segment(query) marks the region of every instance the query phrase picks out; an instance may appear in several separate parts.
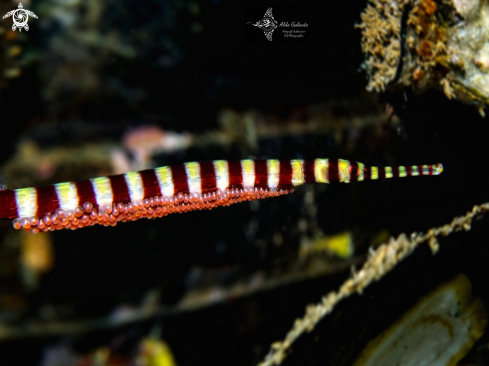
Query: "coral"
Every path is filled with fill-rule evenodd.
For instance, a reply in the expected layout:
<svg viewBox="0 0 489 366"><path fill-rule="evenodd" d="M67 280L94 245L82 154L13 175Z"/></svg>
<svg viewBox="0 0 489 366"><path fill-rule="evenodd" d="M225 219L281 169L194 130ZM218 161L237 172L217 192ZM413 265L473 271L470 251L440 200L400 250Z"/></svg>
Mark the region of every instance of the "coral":
<svg viewBox="0 0 489 366"><path fill-rule="evenodd" d="M367 90L383 91L390 82L395 78L401 53L401 20L404 9L409 4L409 0L404 0L396 2L392 2L388 0L372 0L365 10L361 15L362 21L358 28L362 29L362 49L366 56L365 64L369 79Z"/></svg>
<svg viewBox="0 0 489 366"><path fill-rule="evenodd" d="M372 0L362 15L362 24L358 27L362 29L362 49L366 56L365 65L369 80L367 89L379 92L388 89L410 86L418 93L433 87L441 89L449 99L455 98L476 105L483 116L483 109L489 102L488 74L489 68L489 51L487 47L489 36L487 25L489 21L489 5L487 1L477 0L444 0L436 2L432 0L412 0L400 3L398 7L390 6L379 0Z"/></svg>

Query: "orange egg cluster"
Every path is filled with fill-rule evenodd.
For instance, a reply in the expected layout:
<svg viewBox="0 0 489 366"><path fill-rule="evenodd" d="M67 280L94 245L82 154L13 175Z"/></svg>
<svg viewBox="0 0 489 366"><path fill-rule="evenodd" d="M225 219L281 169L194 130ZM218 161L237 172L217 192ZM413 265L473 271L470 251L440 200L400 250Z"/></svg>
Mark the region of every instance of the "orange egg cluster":
<svg viewBox="0 0 489 366"><path fill-rule="evenodd" d="M138 202L118 202L106 207L94 205L88 202L71 210L56 209L54 213L48 212L41 218L36 216L13 219L13 225L14 229L22 229L35 233L65 229L73 230L97 224L108 226L114 226L120 221L124 222L137 220L143 218L149 218L162 217L172 213L181 213L195 210L210 209L220 206L227 206L239 202L278 196L293 192L293 189L271 189L267 187L241 188L231 188L224 191L218 190L200 195L196 193L192 194L179 193L171 197L161 196L150 197Z"/></svg>

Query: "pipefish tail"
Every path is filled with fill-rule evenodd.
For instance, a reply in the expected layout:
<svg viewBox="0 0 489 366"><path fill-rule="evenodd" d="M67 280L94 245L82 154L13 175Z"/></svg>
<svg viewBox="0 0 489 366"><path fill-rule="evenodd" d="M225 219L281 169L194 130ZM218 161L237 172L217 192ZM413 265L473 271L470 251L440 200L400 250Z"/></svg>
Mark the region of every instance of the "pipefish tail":
<svg viewBox="0 0 489 366"><path fill-rule="evenodd" d="M367 180L424 175L440 175L443 170L443 164L429 165L384 167L367 167L359 162L337 159L315 159L313 160L255 160L194 162L92 179L73 183L69 182L40 187L0 191L0 219L13 219L13 228L34 232L68 229L77 229L98 224L106 226L115 226L118 222L133 221L143 218L163 217L169 214L226 206L239 202L278 196L293 192L294 187L307 183L326 183L341 182L346 183Z"/></svg>

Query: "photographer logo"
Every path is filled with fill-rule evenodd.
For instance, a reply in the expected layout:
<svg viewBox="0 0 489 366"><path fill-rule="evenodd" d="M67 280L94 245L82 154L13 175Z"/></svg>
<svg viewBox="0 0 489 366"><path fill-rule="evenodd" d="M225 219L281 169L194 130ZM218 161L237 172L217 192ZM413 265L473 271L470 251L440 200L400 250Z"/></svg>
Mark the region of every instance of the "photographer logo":
<svg viewBox="0 0 489 366"><path fill-rule="evenodd" d="M35 18L38 18L34 13L28 10L24 9L23 10L23 5L19 2L18 8L9 12L5 15L4 14L3 19L12 16L13 20L12 30L14 31L18 28L20 33L21 32L23 27L27 32L29 29L29 27L27 23L28 21L29 16L31 16Z"/></svg>

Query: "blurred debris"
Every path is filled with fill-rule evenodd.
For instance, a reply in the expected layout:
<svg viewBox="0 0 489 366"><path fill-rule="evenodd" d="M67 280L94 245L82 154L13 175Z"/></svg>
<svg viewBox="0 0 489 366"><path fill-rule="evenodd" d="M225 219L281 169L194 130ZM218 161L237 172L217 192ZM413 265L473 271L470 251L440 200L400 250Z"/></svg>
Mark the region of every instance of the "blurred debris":
<svg viewBox="0 0 489 366"><path fill-rule="evenodd" d="M54 251L51 233L44 233L48 235L26 235L30 233L25 232L20 235L21 247L21 257L23 278L27 288L34 289L37 287L38 280L38 276L49 271L54 267Z"/></svg>
<svg viewBox="0 0 489 366"><path fill-rule="evenodd" d="M121 304L116 308L107 317L95 319L88 319L77 321L31 321L23 323L22 327L0 324L0 340L36 337L42 337L50 335L63 335L76 334L103 329L110 329L140 322L160 316L168 316L199 309L220 303L238 299L288 285L344 271L354 265L358 265L364 261L364 256L357 256L343 262L331 263L321 260L311 259L279 274L269 275L262 271L249 275L244 275L237 267L235 271L237 280L231 285L226 285L229 269L227 268L215 270L196 268L188 275L191 287L179 303L174 306L158 306L159 292L153 290L139 306Z"/></svg>
<svg viewBox="0 0 489 366"><path fill-rule="evenodd" d="M23 42L26 38L26 35L16 32L11 29L11 22L3 21L0 24L0 73L0 89L4 89L7 85L7 80L20 76L22 71L21 67L21 63L17 57L22 53L23 47ZM0 13L2 17L10 11L17 8L18 2L10 1L3 1L0 5ZM24 2L24 4L29 4L29 2Z"/></svg>
<svg viewBox="0 0 489 366"><path fill-rule="evenodd" d="M170 348L168 344L163 340L149 336L140 340L133 355L120 355L109 347L101 347L82 355L75 352L67 345L57 345L45 349L43 359L40 365L43 366L122 366L126 365L143 366L177 366Z"/></svg>
<svg viewBox="0 0 489 366"><path fill-rule="evenodd" d="M31 270L38 273L43 273L48 271L53 267L54 263L52 240L52 236L51 234L35 236L31 235L25 235L28 233L24 233L21 235L22 247L22 254L21 256L23 265L27 267Z"/></svg>
<svg viewBox="0 0 489 366"><path fill-rule="evenodd" d="M8 185L8 178L6 174L0 171L0 191L6 190Z"/></svg>
<svg viewBox="0 0 489 366"><path fill-rule="evenodd" d="M50 114L51 120L58 121L61 115L72 114L68 110L76 111L90 100L90 96L99 96L104 92L110 92L110 86L118 81L103 78L102 70L115 59L133 59L137 54L133 45L119 32L115 29L108 29L102 25L107 22L101 19L110 3L104 1L69 1L57 3L55 7L48 2L41 3L37 12L44 31L44 35L50 35L46 51L36 56L42 59L39 70L44 81L42 89L43 99L50 107ZM144 97L144 91L135 89L132 98L128 98L127 102L133 102ZM124 87L117 88L119 92L124 92ZM64 100L62 104L55 101Z"/></svg>
<svg viewBox="0 0 489 366"><path fill-rule="evenodd" d="M20 143L13 158L4 165L4 171L9 177L10 181L9 188L13 189L72 180L75 175L79 177L78 180L96 177L100 175L107 175L114 171L110 161L111 151L115 149L114 144L100 144L89 147L57 147L50 149L43 149L33 141L26 140Z"/></svg>
<svg viewBox="0 0 489 366"><path fill-rule="evenodd" d="M354 252L354 247L351 232L345 232L329 236L322 235L311 241L305 240L301 240L300 254L299 252L300 257L306 257L319 254L323 254L334 255L343 259L350 258Z"/></svg>
<svg viewBox="0 0 489 366"><path fill-rule="evenodd" d="M174 357L168 344L161 340L149 337L141 341L139 353L140 354L136 361L136 366L178 366L175 362Z"/></svg>
<svg viewBox="0 0 489 366"><path fill-rule="evenodd" d="M145 169L157 166L157 156L168 155L193 148L198 149L223 148L223 155L231 147L238 146L244 159L256 155L258 144L263 144L272 139L297 138L311 134L326 136L334 136L339 145L347 144L352 151L354 146L361 148L364 143L367 149L374 149L378 140L364 139L367 135L376 134L382 131L382 124L389 119L389 113L381 108L375 113L365 113L360 106L350 110L351 115L344 124L342 119L334 114L333 109L338 108L347 101L330 101L325 103L310 106L307 110L304 121L298 121L293 114L284 119L279 119L275 116L254 111L245 111L241 113L228 109L223 110L218 118L221 129L191 134L165 130L157 125L142 125L136 128L121 131L121 147L118 142L96 141L102 140L101 131L96 123L84 125L82 130L75 123L69 131L64 132L54 125L33 129L18 143L16 152L4 166L4 170L11 182L9 188L13 189L69 181L74 181L101 176ZM74 137L92 141L88 144L76 143L68 140ZM269 158L280 158L278 150L266 152ZM45 141L56 141L61 139L63 143L51 147ZM112 137L115 131L107 130ZM269 149L274 149L274 145L270 145ZM371 96L365 95L368 101Z"/></svg>
<svg viewBox="0 0 489 366"><path fill-rule="evenodd" d="M66 346L62 345L55 345L57 346L45 347L43 357L41 361L40 366L62 366L75 365L79 362L79 357L70 349Z"/></svg>
<svg viewBox="0 0 489 366"><path fill-rule="evenodd" d="M161 128L157 126L140 126L125 133L122 140L123 146L131 152L135 161L131 168L135 170L140 170L147 169L152 167L150 163L152 157L159 154L172 152L186 149L193 144L193 140L189 133L185 133L181 134L170 131L165 131Z"/></svg>

